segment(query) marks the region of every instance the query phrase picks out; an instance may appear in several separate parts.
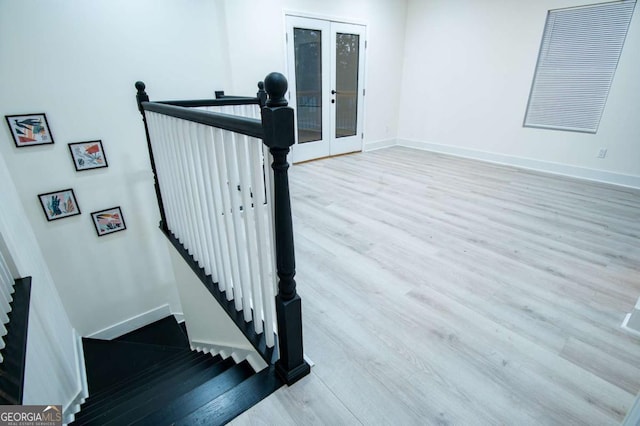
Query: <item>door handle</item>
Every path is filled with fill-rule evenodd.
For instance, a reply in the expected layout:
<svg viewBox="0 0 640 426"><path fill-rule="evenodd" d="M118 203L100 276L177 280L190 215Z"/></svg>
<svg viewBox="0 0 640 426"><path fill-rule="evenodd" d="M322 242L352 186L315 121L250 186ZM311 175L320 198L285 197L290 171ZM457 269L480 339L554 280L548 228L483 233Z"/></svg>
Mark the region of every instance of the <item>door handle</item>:
<svg viewBox="0 0 640 426"><path fill-rule="evenodd" d="M331 92L332 95L337 94L335 93L339 93L337 91L332 89Z"/></svg>
<svg viewBox="0 0 640 426"><path fill-rule="evenodd" d="M333 105L335 103L335 99L332 99L331 102Z"/></svg>

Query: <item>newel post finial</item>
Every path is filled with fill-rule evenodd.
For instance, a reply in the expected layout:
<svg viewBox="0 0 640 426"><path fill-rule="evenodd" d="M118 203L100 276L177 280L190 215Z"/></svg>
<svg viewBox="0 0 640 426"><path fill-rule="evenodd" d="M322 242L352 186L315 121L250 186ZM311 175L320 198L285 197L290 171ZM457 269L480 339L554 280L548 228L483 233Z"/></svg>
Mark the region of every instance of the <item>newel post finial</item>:
<svg viewBox="0 0 640 426"><path fill-rule="evenodd" d="M267 94L264 88L264 82L262 81L257 82L258 90L256 97L258 98L260 108L264 107L266 104L267 98Z"/></svg>
<svg viewBox="0 0 640 426"><path fill-rule="evenodd" d="M272 72L265 77L264 86L269 98L265 104L269 107L287 106L288 103L284 96L288 88L288 83L286 78L283 74L276 72Z"/></svg>
<svg viewBox="0 0 640 426"><path fill-rule="evenodd" d="M147 102L149 101L149 97L145 90L146 86L144 82L142 81L138 81L135 83L135 87L137 90L136 98L137 100L138 108L141 113L143 113L142 102Z"/></svg>
<svg viewBox="0 0 640 426"><path fill-rule="evenodd" d="M164 231L167 231L167 224L166 215L162 198L162 195L157 176L157 171L155 163L151 140L148 123L147 122L145 112L142 103L145 102L149 102L149 97L145 90L147 85L142 81L138 81L134 84L137 91L136 97L138 108L142 116L149 154L150 163L154 178L154 185L161 219L160 226Z"/></svg>

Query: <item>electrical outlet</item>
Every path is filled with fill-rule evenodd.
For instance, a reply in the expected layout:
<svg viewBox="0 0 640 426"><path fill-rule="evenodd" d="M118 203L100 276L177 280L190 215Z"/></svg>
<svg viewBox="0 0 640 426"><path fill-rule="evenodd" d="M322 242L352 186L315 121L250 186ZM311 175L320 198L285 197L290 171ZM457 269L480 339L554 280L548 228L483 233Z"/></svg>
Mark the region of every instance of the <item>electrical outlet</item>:
<svg viewBox="0 0 640 426"><path fill-rule="evenodd" d="M607 149L605 148L601 148L598 153L597 158L601 158L601 159L605 158L607 153Z"/></svg>

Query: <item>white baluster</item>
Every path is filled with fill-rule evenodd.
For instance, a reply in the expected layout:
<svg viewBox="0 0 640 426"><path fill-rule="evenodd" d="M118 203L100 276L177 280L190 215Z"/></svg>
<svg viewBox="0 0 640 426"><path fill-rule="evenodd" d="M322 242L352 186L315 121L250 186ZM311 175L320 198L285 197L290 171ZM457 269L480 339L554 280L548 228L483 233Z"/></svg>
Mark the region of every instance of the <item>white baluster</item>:
<svg viewBox="0 0 640 426"><path fill-rule="evenodd" d="M233 278L234 298L235 307L239 311L243 306L243 294L240 275L238 256L236 232L233 218L230 189L229 174L227 170L226 155L225 145L227 142L224 137L225 132L219 129L214 129L215 141L214 146L216 162L219 181L219 187L222 204L224 208L224 221L229 251L229 256Z"/></svg>
<svg viewBox="0 0 640 426"><path fill-rule="evenodd" d="M212 271L212 266L211 257L206 240L208 235L206 229L203 215L204 205L202 195L204 191L204 187L200 181L201 169L199 163L195 161L195 138L197 137L196 128L197 124L191 122L185 121L186 130L185 141L185 150L187 157L187 169L186 173L189 177L194 207L193 212L194 214L197 245L200 251L198 259L199 263L205 270L205 274L211 275Z"/></svg>
<svg viewBox="0 0 640 426"><path fill-rule="evenodd" d="M232 132L224 131L225 142L224 144L228 175L230 183L230 189L232 205L232 212L231 216L233 220L236 251L236 259L240 275L243 298L243 314L245 321L251 321L251 296L250 275L248 261L248 255L246 233L242 217L244 213L241 209L247 207L242 205L240 180L238 170L236 134Z"/></svg>
<svg viewBox="0 0 640 426"><path fill-rule="evenodd" d="M254 326L257 333L263 332L262 317L262 293L260 290L260 270L258 264L258 258L255 213L256 194L251 177L251 158L249 154L248 138L243 135L236 135L238 172L240 177L242 189L243 216L246 241L246 249L247 262L249 270L249 288L251 289ZM252 140L253 143L261 143L258 141Z"/></svg>

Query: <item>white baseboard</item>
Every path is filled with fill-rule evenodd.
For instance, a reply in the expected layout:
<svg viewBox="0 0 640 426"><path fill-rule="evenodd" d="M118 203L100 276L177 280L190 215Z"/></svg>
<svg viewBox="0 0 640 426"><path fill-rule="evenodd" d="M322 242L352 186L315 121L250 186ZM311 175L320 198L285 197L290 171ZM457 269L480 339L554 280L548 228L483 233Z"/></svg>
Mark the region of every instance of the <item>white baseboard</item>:
<svg viewBox="0 0 640 426"><path fill-rule="evenodd" d="M86 337L101 339L110 340L118 337L166 317L172 314L168 303L120 322L91 334Z"/></svg>
<svg viewBox="0 0 640 426"><path fill-rule="evenodd" d="M480 160L500 164L576 178L634 188L640 188L640 176L620 174L601 170L591 169L521 157L512 156L508 155L471 149L457 146L446 145L411 139L398 139L397 145L407 147L452 155L467 158Z"/></svg>
<svg viewBox="0 0 640 426"><path fill-rule="evenodd" d="M367 152L390 147L397 145L397 143L396 139L385 139L387 140L382 140L367 142L364 143L363 147L363 151Z"/></svg>
<svg viewBox="0 0 640 426"><path fill-rule="evenodd" d="M625 317L622 324L621 323L621 328L630 333L636 336L640 337L640 330L634 329L636 328L629 327L629 322L631 318L632 314L633 313L627 313Z"/></svg>
<svg viewBox="0 0 640 426"><path fill-rule="evenodd" d="M218 355L225 359L231 356L236 363L237 363L247 360L256 373L267 367L266 363L258 353L253 349L239 348L215 343L193 340L190 342L192 350L196 350L200 352L209 353L213 356Z"/></svg>

